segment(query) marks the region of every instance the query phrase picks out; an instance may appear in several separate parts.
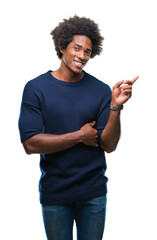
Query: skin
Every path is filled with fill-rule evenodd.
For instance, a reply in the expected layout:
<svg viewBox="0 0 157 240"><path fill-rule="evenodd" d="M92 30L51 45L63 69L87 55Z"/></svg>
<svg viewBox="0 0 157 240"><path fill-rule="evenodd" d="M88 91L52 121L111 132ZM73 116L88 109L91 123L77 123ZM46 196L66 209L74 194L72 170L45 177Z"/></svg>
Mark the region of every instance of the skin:
<svg viewBox="0 0 157 240"><path fill-rule="evenodd" d="M116 149L120 136L120 111L115 111L111 110L108 122L102 133L101 138L101 146L103 150L109 153L114 151ZM131 97L132 93L132 86L134 83L139 77L140 76L137 76L132 79L133 80L121 81L114 85L112 92L111 104L115 106L115 107L119 107L123 104L127 102Z"/></svg>
<svg viewBox="0 0 157 240"><path fill-rule="evenodd" d="M98 137L98 133L94 126L96 122L94 121L84 125L77 131L70 133L58 135L48 134L40 133L42 134L37 134L23 142L23 145L27 154L37 153L44 154L51 154L57 152L59 152L72 147L79 143L82 143L89 146L97 147L98 145L97 141ZM73 41L68 45L66 49L62 49L60 50L63 55L60 66L56 71L52 72L52 75L56 78L62 81L69 82L75 82L81 80L84 74L82 70L89 60L92 50L92 42L88 37L80 35L73 35ZM102 133L101 138L101 146L103 150L109 153L115 150L117 146L120 136L120 111L115 111L111 110L108 122ZM112 90L112 95L111 104L116 107L120 106L126 102L131 98L132 90L132 86L139 76L137 76L131 80L121 81L116 84L115 85Z"/></svg>
<svg viewBox="0 0 157 240"><path fill-rule="evenodd" d="M70 82L78 81L82 79L83 75L82 69L86 64L89 61L92 50L92 45L91 41L88 37L84 36L75 35L73 38L73 41L68 45L66 49L62 49L60 50L63 55L60 67L59 69L53 72L52 73L53 76L60 80Z"/></svg>

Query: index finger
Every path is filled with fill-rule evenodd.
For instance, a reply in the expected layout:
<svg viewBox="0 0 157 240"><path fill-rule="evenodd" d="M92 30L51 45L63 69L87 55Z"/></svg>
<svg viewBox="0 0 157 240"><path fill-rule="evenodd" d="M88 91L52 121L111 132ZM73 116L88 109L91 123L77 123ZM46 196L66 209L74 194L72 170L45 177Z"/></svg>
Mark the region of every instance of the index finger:
<svg viewBox="0 0 157 240"><path fill-rule="evenodd" d="M132 85L139 77L138 75L134 77L131 81Z"/></svg>

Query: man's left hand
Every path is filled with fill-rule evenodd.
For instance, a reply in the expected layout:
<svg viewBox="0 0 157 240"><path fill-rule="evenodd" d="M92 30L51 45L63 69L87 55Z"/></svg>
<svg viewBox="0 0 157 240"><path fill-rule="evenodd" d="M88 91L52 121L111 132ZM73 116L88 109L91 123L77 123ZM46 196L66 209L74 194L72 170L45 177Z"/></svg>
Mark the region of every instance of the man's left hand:
<svg viewBox="0 0 157 240"><path fill-rule="evenodd" d="M131 98L132 92L132 86L134 83L139 77L140 76L136 76L131 80L125 80L121 81L114 85L113 89L112 90L112 95L111 104L115 106L115 107L119 107L120 106L126 102Z"/></svg>

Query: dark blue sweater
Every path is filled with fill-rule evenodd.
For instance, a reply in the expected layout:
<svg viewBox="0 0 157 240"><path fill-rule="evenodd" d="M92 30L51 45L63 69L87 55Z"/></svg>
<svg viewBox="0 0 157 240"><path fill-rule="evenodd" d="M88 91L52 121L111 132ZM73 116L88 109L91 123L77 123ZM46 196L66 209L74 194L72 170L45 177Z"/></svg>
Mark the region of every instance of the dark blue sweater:
<svg viewBox="0 0 157 240"><path fill-rule="evenodd" d="M41 177L39 185L40 195L40 200L41 204L48 205L61 204L84 201L94 197L103 196L107 191L106 185L107 181L107 177L105 176L106 164L105 155L100 146L100 137L102 132L108 121L110 109L111 91L109 86L84 71L84 76L80 81L74 82L67 82L61 81L53 77L50 70L36 78L28 82L25 86L23 96L19 121L19 128L22 142L36 134L42 133L55 134L63 134L73 132L78 130L85 124L89 122L96 121L96 126L94 127L98 130L99 144L97 148L80 143L66 150L52 154L41 154L40 159Z"/></svg>

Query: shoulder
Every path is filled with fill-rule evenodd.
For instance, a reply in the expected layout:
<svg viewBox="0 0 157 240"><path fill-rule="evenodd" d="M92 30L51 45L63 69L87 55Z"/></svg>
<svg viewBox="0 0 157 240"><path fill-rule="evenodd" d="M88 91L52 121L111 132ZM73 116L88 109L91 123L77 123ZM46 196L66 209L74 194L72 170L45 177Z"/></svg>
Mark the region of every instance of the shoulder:
<svg viewBox="0 0 157 240"><path fill-rule="evenodd" d="M33 79L30 80L25 84L23 92L23 102L31 102L35 101L40 98L43 87L44 89L45 81L47 81L47 73L43 73L45 74L42 74Z"/></svg>
<svg viewBox="0 0 157 240"><path fill-rule="evenodd" d="M90 85L90 87L94 87L96 89L94 90L99 90L99 92L104 92L104 91L109 94L111 93L111 89L109 85L99 79L94 76L90 74L85 72L86 75L88 79L88 81Z"/></svg>
<svg viewBox="0 0 157 240"><path fill-rule="evenodd" d="M48 72L44 73L28 81L25 85L25 89L37 89L41 87L42 87L42 86L45 82L47 78L47 73Z"/></svg>

